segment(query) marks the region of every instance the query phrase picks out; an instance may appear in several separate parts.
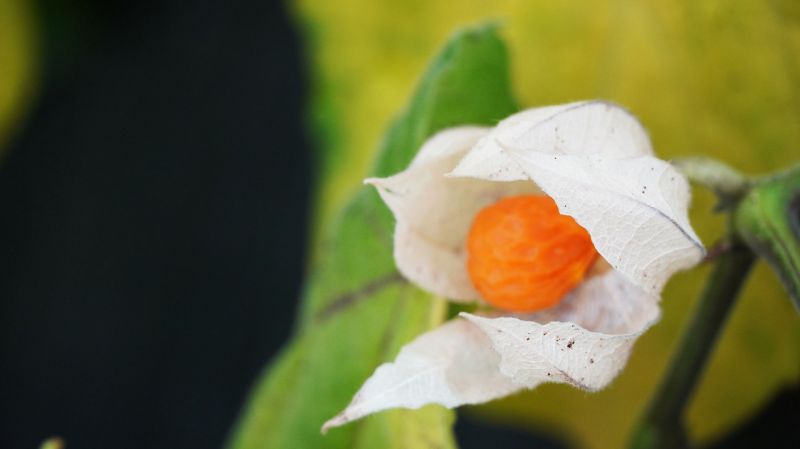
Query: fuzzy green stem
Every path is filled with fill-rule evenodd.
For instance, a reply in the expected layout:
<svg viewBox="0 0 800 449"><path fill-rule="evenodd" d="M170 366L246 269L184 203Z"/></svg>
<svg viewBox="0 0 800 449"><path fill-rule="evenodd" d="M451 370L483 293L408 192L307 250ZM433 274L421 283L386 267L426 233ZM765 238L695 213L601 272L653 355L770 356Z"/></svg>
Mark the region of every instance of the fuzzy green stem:
<svg viewBox="0 0 800 449"><path fill-rule="evenodd" d="M750 250L741 245L734 245L732 249L718 258L713 271L699 301L694 315L678 347L667 373L637 429L631 442L631 447L637 449L658 449L667 448L676 449L690 447L684 422L684 412L712 351L717 338L753 264L755 257Z"/></svg>

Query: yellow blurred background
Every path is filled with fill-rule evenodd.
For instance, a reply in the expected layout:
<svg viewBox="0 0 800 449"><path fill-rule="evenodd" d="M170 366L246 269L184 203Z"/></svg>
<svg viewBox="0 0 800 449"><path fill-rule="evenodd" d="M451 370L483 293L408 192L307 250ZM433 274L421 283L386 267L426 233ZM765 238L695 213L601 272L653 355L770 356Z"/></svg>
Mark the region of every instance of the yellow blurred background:
<svg viewBox="0 0 800 449"><path fill-rule="evenodd" d="M677 0L646 2L617 0L581 1L444 1L297 0L293 5L295 17L304 34L312 75L312 130L326 137L319 144L337 155L324 161L315 231L324 227L366 174L376 146L391 117L403 107L426 64L455 28L488 20L498 21L511 52L513 84L522 108L591 98L610 99L628 107L648 127L656 150L662 158L707 154L750 174L768 172L798 161L800 154L800 4L792 1L705 1ZM688 413L691 436L707 443L753 416L780 388L796 384L800 378L800 321L784 291L766 265L760 262L734 311ZM472 415L556 434L582 447L607 448L623 446L636 417L640 414L663 372L708 271L705 267L675 277L663 294L663 321L639 341L627 369L607 390L592 395L563 386L547 385L531 392L468 410ZM707 247L725 231L724 219L711 213L714 198L708 193L695 188L692 221Z"/></svg>

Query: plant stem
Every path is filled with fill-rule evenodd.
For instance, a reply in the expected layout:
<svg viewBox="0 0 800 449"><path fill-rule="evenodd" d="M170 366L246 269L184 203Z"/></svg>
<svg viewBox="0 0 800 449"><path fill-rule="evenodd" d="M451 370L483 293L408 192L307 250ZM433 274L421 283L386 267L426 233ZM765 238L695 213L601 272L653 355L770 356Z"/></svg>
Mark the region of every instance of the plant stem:
<svg viewBox="0 0 800 449"><path fill-rule="evenodd" d="M753 264L755 257L751 251L742 245L734 244L730 251L720 256L716 261L714 269L702 294L691 322L685 332L671 363L668 371L636 431L631 442L631 447L637 449L683 448L690 447L683 419L683 414L711 353L718 335Z"/></svg>

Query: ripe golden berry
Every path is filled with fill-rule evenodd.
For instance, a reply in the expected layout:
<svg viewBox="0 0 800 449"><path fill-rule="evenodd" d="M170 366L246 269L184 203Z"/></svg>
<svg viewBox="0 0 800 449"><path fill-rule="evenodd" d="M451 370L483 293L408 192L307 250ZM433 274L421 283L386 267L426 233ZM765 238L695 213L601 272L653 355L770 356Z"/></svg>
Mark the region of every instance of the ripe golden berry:
<svg viewBox="0 0 800 449"><path fill-rule="evenodd" d="M474 285L485 301L501 309L518 312L532 312L553 306L580 282L598 255L587 231L577 224L573 218L559 214L556 204L550 197L539 195L527 195L506 198L482 209L475 217L467 238L468 259L467 264L468 273Z"/></svg>

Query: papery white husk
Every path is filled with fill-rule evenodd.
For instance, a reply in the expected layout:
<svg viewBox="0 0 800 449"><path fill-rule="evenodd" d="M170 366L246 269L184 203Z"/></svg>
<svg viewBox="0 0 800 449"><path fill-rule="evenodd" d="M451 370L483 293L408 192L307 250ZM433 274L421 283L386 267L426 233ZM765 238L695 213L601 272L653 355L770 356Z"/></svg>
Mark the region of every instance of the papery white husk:
<svg viewBox="0 0 800 449"><path fill-rule="evenodd" d="M393 363L384 364L368 379L345 410L325 424L323 431L378 411L396 407L415 408L432 402L452 407L489 401L544 382L562 382L591 391L601 389L613 380L625 364L636 338L659 319L659 293L671 275L700 261L705 250L688 222L689 187L686 179L669 164L654 157L648 138L640 123L623 108L607 102L592 101L527 110L506 118L496 128L463 127L444 130L427 141L407 170L387 178L369 179L396 217L394 256L400 273L420 287L453 300L481 300L466 272L465 240L474 215L484 207L504 197L531 193L545 193L555 200L561 214L570 215L588 231L606 269L595 270L556 307L530 315L480 316L467 314L417 338L403 348Z"/></svg>

